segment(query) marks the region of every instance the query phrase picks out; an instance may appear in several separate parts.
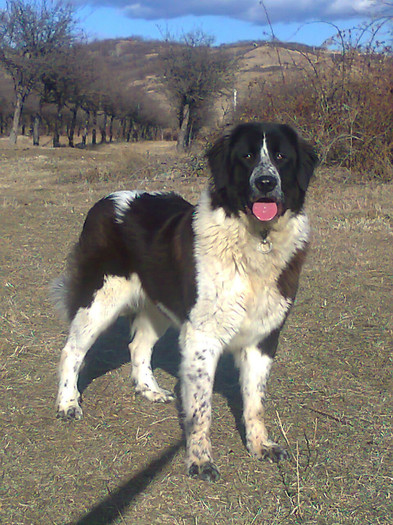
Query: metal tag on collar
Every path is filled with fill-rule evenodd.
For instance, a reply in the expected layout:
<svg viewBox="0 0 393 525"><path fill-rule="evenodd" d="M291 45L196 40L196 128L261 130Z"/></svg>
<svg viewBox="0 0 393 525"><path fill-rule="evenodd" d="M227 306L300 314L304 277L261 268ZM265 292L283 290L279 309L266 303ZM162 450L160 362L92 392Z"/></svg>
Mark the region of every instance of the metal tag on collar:
<svg viewBox="0 0 393 525"><path fill-rule="evenodd" d="M260 251L265 254L267 254L271 252L272 250L272 243L268 240L265 238L266 239L262 239L261 243L259 245L259 251Z"/></svg>

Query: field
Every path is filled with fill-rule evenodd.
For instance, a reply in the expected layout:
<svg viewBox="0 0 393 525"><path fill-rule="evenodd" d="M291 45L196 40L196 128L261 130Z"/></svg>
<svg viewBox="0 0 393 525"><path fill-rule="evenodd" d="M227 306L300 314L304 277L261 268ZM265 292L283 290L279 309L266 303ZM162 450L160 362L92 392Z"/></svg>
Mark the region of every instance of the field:
<svg viewBox="0 0 393 525"><path fill-rule="evenodd" d="M102 525L107 524L209 525L214 524L317 524L386 525L393 522L392 349L393 338L392 307L393 214L392 185L361 181L352 182L349 172L320 170L311 187L307 205L313 227L313 239L298 298L285 329L269 385L268 422L272 437L289 448L291 459L278 465L253 460L244 448L240 398L234 366L227 358L220 363L216 378L212 435L215 458L222 475L217 483L198 482L185 476L184 453L178 404L154 405L134 394L128 377L127 326L121 321L99 340L87 357L82 377L84 420L67 423L54 418L58 358L66 335L66 326L57 319L47 298L48 283L62 271L67 253L77 237L87 210L98 198L116 189L174 189L194 202L208 177L204 164L198 157L177 157L173 143L112 144L87 150L43 147L32 148L22 137L16 149L8 149L6 138L0 140L1 305L0 368L0 522L5 525L50 524ZM178 393L176 333L168 333L156 350L154 361L155 373L161 385Z"/></svg>

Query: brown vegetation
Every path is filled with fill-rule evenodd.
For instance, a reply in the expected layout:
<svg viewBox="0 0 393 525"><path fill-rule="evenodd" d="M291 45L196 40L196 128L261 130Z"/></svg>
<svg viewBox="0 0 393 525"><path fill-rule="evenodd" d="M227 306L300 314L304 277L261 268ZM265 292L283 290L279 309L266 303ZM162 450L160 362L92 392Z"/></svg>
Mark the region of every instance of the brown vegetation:
<svg viewBox="0 0 393 525"><path fill-rule="evenodd" d="M193 138L234 121L255 119L276 120L291 123L318 147L323 164L344 167L352 173L382 180L393 180L393 61L391 49L376 40L382 21L358 30L362 36L368 31L371 36L364 44L351 33L338 32L330 44L330 50L277 42L243 42L214 48L206 34L197 31L184 36L183 41L145 41L139 38L100 41L85 43L74 35L72 13L66 11L67 28L64 48L67 52L45 48L45 61L39 53L37 60L32 60L33 52L17 55L29 72L24 95L19 133L33 136L33 144L39 144L39 134L52 135L54 147L64 143L63 136L67 137L69 146L103 143L115 140L136 141L143 139L178 139L178 143L187 147ZM0 31L4 73L0 73L0 135L10 134L16 137L16 128L12 118L18 108L18 90L9 78L14 64L14 74L22 72L15 60L10 62L10 49L7 45L7 24L3 24ZM28 0L11 0L10 6L40 5Z"/></svg>
<svg viewBox="0 0 393 525"><path fill-rule="evenodd" d="M300 52L301 60L294 62L292 69L284 70L283 76L272 79L256 81L250 96L243 100L239 110L240 119L262 119L275 120L293 124L308 138L316 143L324 164L345 167L351 172L361 173L368 177L376 177L382 180L393 180L393 58L389 55L370 52L364 53L351 48L338 52L327 52L321 49L311 52Z"/></svg>

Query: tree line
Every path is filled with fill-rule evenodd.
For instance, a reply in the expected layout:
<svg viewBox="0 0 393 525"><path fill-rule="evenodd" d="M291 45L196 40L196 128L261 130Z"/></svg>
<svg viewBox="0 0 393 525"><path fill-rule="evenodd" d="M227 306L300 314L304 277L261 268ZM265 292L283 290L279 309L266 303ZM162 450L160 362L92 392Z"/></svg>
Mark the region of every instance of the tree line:
<svg viewBox="0 0 393 525"><path fill-rule="evenodd" d="M231 56L218 48L213 48L211 39L199 30L183 36L180 42L167 36L159 47L154 74L158 76L166 95L167 104L160 102L127 80L127 68L134 68L134 63L122 63L115 73L94 53L94 46L88 43L78 27L75 8L72 4L57 0L9 0L0 14L0 66L5 73L2 84L5 88L0 96L0 134L9 133L10 144L16 144L18 133L29 131L33 138L33 144L38 145L41 131L52 134L54 147L60 146L60 136L66 133L69 146L74 147L76 133L80 136L81 145L86 145L88 135L92 143L109 141L121 137L125 140L138 140L142 138L163 138L166 128L178 128L179 148L187 148L209 114L214 98L228 88L232 81L235 64ZM7 80L12 82L12 89L7 89Z"/></svg>

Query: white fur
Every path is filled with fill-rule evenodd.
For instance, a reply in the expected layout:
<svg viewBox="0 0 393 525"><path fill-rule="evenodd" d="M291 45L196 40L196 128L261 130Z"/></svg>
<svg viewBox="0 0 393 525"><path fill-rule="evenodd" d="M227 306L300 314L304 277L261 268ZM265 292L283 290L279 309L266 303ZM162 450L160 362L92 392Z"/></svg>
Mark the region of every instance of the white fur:
<svg viewBox="0 0 393 525"><path fill-rule="evenodd" d="M116 222L121 223L123 222L125 214L129 208L133 200L145 192L139 190L132 191L128 191L124 190L123 191L119 191L111 193L108 197L114 201L115 205L116 218Z"/></svg>
<svg viewBox="0 0 393 525"><path fill-rule="evenodd" d="M273 247L270 253L264 253L258 249L262 241L258 232L252 233L251 218L243 214L240 218L226 216L221 208L212 211L208 194L204 192L197 207L197 212L194 220L198 302L190 314L190 320L194 326L208 333L213 333L223 342L223 347L240 348L255 344L281 325L291 305L290 301L281 295L276 284L281 273L296 251L303 249L309 238L309 225L305 214L296 215L289 211L277 220L267 238Z"/></svg>
<svg viewBox="0 0 393 525"><path fill-rule="evenodd" d="M266 386L273 361L273 359L267 355L261 353L260 349L253 347L249 347L244 349L236 354L236 363L240 371L240 382L243 400L243 418L246 430L246 437L247 447L251 454L260 459L269 447L277 445L268 439L268 433L264 421L264 403L266 395Z"/></svg>
<svg viewBox="0 0 393 525"><path fill-rule="evenodd" d="M281 190L281 182L278 170L277 169L272 162L268 149L267 142L265 134L264 136L263 143L260 152L260 167L264 170L264 174L268 174L273 176L277 179L277 183L278 183Z"/></svg>
<svg viewBox="0 0 393 525"><path fill-rule="evenodd" d="M211 416L211 398L215 369L220 354L225 350L233 352L239 368L245 409L244 415L248 446L253 455L261 457L269 450L279 447L268 439L263 417L263 401L272 359L262 353L257 347L258 343L282 325L291 305L291 301L283 297L277 286L278 278L297 250L304 248L309 236L308 220L305 214L296 215L288 211L276 221L267 238L273 248L268 254L257 250L262 240L254 219L244 214L239 217L228 217L222 208L212 210L209 193L204 192L198 204L194 220L197 293L197 301L181 331L180 340L182 351L181 380L187 442L187 461L189 468L212 463L211 447L209 435Z"/></svg>
<svg viewBox="0 0 393 525"><path fill-rule="evenodd" d="M170 324L169 320L161 314L151 302L147 300L143 309L136 316L132 323L132 327L133 337L129 346L130 358L132 366L131 377L135 386L135 391L151 401L158 402L167 402L174 399L174 395L170 392L159 387L155 378L152 372L151 363L152 350L157 341L166 331Z"/></svg>
<svg viewBox="0 0 393 525"><path fill-rule="evenodd" d="M116 320L118 316L126 312L139 309L144 302L145 296L142 290L140 281L137 275L133 274L129 279L112 276L106 278L103 285L95 294L92 304L85 308L80 308L77 312L70 325L69 334L66 344L62 351L59 370L59 387L57 401L57 412L62 417L74 417L79 418L83 415L79 404L80 396L77 387L78 374L85 355L101 333L106 329Z"/></svg>
<svg viewBox="0 0 393 525"><path fill-rule="evenodd" d="M283 453L277 445L269 440L263 418L263 402L272 359L258 349L258 344L283 324L292 302L280 293L277 283L282 272L296 252L304 248L309 238L309 227L306 215L288 211L272 223L266 240L271 244L272 249L267 254L261 249L261 225L251 216L242 213L239 217L227 216L222 208L212 209L209 192L205 191L201 196L193 219L196 272L197 300L181 328L180 341L182 360L180 372L187 447L187 462L190 470L208 467L210 480L218 473L213 464L209 434L211 418L211 401L216 365L223 350L232 352L240 372L241 387L243 396L247 443L250 452L257 457L268 455L278 456ZM162 304L154 305L145 295L138 277L134 273L129 279L107 276L101 289L96 292L91 305L78 310L71 324L69 336L61 356L58 401L58 413L61 417L80 418L82 414L77 387L77 378L84 356L99 335L121 314L135 315L131 328L133 336L129 348L136 391L153 401L170 401L174 395L159 387L152 373L150 362L153 345L172 322L179 327L180 323L176 316ZM115 203L117 222L121 223L131 203L140 192L115 192L111 196Z"/></svg>

